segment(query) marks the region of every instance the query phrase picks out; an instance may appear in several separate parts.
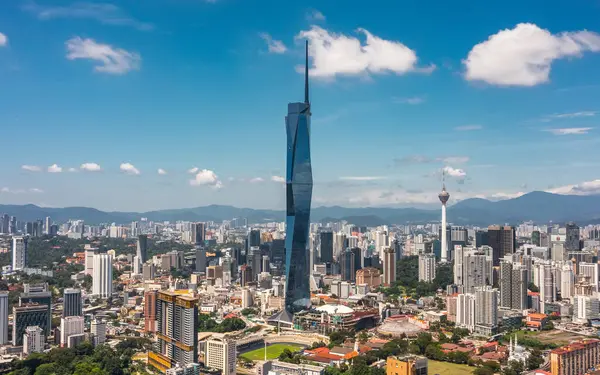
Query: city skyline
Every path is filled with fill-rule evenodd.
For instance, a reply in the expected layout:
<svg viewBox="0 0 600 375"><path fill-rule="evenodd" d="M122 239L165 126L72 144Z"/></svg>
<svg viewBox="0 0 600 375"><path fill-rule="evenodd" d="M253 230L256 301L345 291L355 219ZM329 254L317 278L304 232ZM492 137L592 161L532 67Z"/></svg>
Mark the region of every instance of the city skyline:
<svg viewBox="0 0 600 375"><path fill-rule="evenodd" d="M600 181L595 171L598 107L593 99L600 93L598 8L596 4L533 1L524 6L514 1L491 7L469 3L465 10L445 3L401 5L387 2L357 12L339 8L332 2L309 4L264 2L264 11L249 20L250 4L233 0L164 3L157 0L142 5L129 1L101 8L90 2L25 1L6 4L0 19L0 80L7 89L0 91L2 135L12 141L5 144L6 158L1 159L0 204L32 203L51 207L90 206L105 210L135 211L220 204L258 208L281 208L285 205L283 132L280 125L285 101L301 90L302 40L310 40L312 95L319 107L313 120L314 206L436 206L442 169L454 203L469 197L504 199L534 190L583 195L600 192ZM517 54L501 38L521 45L527 53ZM510 64L485 64L509 55ZM348 59L335 60L332 45ZM279 14L293 15L282 23Z"/></svg>

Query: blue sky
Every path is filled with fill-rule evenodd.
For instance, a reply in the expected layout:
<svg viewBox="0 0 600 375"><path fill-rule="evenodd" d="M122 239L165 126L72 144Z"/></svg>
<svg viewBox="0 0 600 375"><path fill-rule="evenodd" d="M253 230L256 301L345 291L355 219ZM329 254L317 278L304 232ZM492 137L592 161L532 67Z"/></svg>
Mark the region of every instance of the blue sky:
<svg viewBox="0 0 600 375"><path fill-rule="evenodd" d="M446 183L453 202L470 197L507 198L537 189L567 194L594 194L600 190L598 121L600 113L600 2L591 0L478 2L472 1L378 1L367 4L353 0L312 2L229 0L124 0L119 2L9 1L0 4L0 133L2 141L0 203L32 203L51 206L83 205L112 210L145 210L219 204L261 208L284 208L284 201L285 135L284 118L288 102L303 100L303 77L297 70L303 63L303 39L309 39L311 56L312 148L315 205L374 206L428 206L436 203L443 169L446 173Z"/></svg>

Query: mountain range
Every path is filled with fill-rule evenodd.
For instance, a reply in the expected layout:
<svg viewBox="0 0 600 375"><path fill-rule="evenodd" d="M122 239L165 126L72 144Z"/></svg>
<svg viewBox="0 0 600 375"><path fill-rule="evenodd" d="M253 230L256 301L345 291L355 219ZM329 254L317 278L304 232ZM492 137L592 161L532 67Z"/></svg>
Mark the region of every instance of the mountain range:
<svg viewBox="0 0 600 375"><path fill-rule="evenodd" d="M577 196L573 195L561 195L544 192L532 192L517 198L497 201L476 198L464 200L448 207L448 222L460 225L517 224L524 221L532 221L538 223L561 223L573 221L581 225L592 223L600 223L600 195ZM235 218L247 218L249 223L259 223L285 220L285 211L242 208L223 205L212 205L194 208L161 210L145 212L107 212L92 208L82 207L51 208L32 205L0 205L0 214L5 213L24 221L31 221L49 216L56 222L64 222L70 219L82 219L89 224L112 223L127 223L144 217L153 221L214 221L218 222ZM421 223L439 221L441 217L440 209L394 208L373 207L349 208L336 206L312 208L310 220L322 222L346 220L357 225L372 226L388 224Z"/></svg>

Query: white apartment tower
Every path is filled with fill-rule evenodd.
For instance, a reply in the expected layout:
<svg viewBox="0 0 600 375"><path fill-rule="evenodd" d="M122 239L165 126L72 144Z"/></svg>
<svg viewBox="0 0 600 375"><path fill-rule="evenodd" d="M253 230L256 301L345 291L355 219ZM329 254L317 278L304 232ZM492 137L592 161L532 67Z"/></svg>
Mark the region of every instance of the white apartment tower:
<svg viewBox="0 0 600 375"><path fill-rule="evenodd" d="M8 321L9 309L8 292L2 291L4 292L0 292L0 345L8 344Z"/></svg>
<svg viewBox="0 0 600 375"><path fill-rule="evenodd" d="M27 267L27 256L28 238L21 236L14 236L12 243L12 270L22 270Z"/></svg>
<svg viewBox="0 0 600 375"><path fill-rule="evenodd" d="M43 352L45 339L43 329L38 326L28 326L25 330L23 337L23 352L26 356L32 353L39 353Z"/></svg>
<svg viewBox="0 0 600 375"><path fill-rule="evenodd" d="M419 281L432 282L435 278L436 274L436 270L435 255L433 254L421 254L419 257Z"/></svg>
<svg viewBox="0 0 600 375"><path fill-rule="evenodd" d="M95 254L93 260L93 272L92 279L93 277L92 294L101 298L109 298L113 292L112 275L113 271L112 266L112 255L106 254Z"/></svg>
<svg viewBox="0 0 600 375"><path fill-rule="evenodd" d="M206 355L205 360L207 368L213 368L221 370L223 375L235 375L236 371L236 345L234 341L230 341L224 337L223 339L212 339L207 341L206 346Z"/></svg>

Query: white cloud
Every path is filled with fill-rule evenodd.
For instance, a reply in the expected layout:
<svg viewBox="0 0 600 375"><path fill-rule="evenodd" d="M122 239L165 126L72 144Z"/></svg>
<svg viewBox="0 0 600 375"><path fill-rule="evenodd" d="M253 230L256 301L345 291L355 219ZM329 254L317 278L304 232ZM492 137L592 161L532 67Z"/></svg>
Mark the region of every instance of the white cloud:
<svg viewBox="0 0 600 375"><path fill-rule="evenodd" d="M0 34L0 47L3 47L7 45L8 41L8 39L5 34L1 33Z"/></svg>
<svg viewBox="0 0 600 375"><path fill-rule="evenodd" d="M582 182L583 183L562 186L547 190L549 192L557 194L572 195L591 195L600 194L600 178L595 180Z"/></svg>
<svg viewBox="0 0 600 375"><path fill-rule="evenodd" d="M582 117L592 117L594 116L599 112L595 111L578 111L580 112L564 113L554 114L547 116L547 120L554 119L568 119Z"/></svg>
<svg viewBox="0 0 600 375"><path fill-rule="evenodd" d="M373 181L386 179L386 177L384 176L345 176L339 178L340 180L351 181Z"/></svg>
<svg viewBox="0 0 600 375"><path fill-rule="evenodd" d="M32 1L24 5L23 9L33 14L40 20L46 20L64 18L92 19L102 24L109 25L131 27L143 31L151 31L154 27L152 24L140 21L125 14L122 9L115 5L106 3L78 2L65 6L47 6L39 5Z"/></svg>
<svg viewBox="0 0 600 375"><path fill-rule="evenodd" d="M504 192L497 192L485 197L488 198L497 199L501 200L512 199L517 198L526 194L525 192L506 193Z"/></svg>
<svg viewBox="0 0 600 375"><path fill-rule="evenodd" d="M94 172L100 171L101 169L100 165L96 163L90 162L86 163L81 164L80 169L85 171Z"/></svg>
<svg viewBox="0 0 600 375"><path fill-rule="evenodd" d="M29 192L34 193L42 193L45 192L41 189L37 188L31 188L30 187Z"/></svg>
<svg viewBox="0 0 600 375"><path fill-rule="evenodd" d="M68 169L68 172L73 172L71 173L75 172L78 172L77 168L71 167Z"/></svg>
<svg viewBox="0 0 600 375"><path fill-rule="evenodd" d="M53 164L47 168L47 171L50 173L61 173L63 169L59 166L57 164Z"/></svg>
<svg viewBox="0 0 600 375"><path fill-rule="evenodd" d="M167 173L167 171L161 168L158 168L157 173L160 175L166 175Z"/></svg>
<svg viewBox="0 0 600 375"><path fill-rule="evenodd" d="M464 126L459 126L454 128L454 130L459 131L472 131L481 130L483 127L480 125L462 125Z"/></svg>
<svg viewBox="0 0 600 375"><path fill-rule="evenodd" d="M271 179L271 181L278 183L284 183L286 182L284 177L280 176L272 176Z"/></svg>
<svg viewBox="0 0 600 375"><path fill-rule="evenodd" d="M10 193L10 189L7 187L2 187L0 190L1 193Z"/></svg>
<svg viewBox="0 0 600 375"><path fill-rule="evenodd" d="M252 178L248 181L251 183L257 183L264 182L264 179L260 177L254 177L256 178Z"/></svg>
<svg viewBox="0 0 600 375"><path fill-rule="evenodd" d="M1 188L0 189L0 193L13 194L17 194L34 193L38 194L39 193L43 193L44 191L43 190L38 188L22 189L12 189L7 187L3 187Z"/></svg>
<svg viewBox="0 0 600 375"><path fill-rule="evenodd" d="M451 156L447 157L441 158L438 160L442 161L447 164L462 164L467 163L470 159L469 157L465 156Z"/></svg>
<svg viewBox="0 0 600 375"><path fill-rule="evenodd" d="M450 166L445 166L442 170L445 175L451 177L459 179L464 179L466 176L466 172L462 169L456 169Z"/></svg>
<svg viewBox="0 0 600 375"><path fill-rule="evenodd" d="M551 66L554 60L568 57L581 57L583 53L588 51L595 52L600 52L600 35L596 33L587 31L565 32L554 34L531 23L520 23L515 28L502 30L491 36L485 41L474 46L463 63L466 68L465 79L475 81L483 81L491 84L505 86L533 86L549 81Z"/></svg>
<svg viewBox="0 0 600 375"><path fill-rule="evenodd" d="M123 172L127 174L134 175L138 175L142 173L135 167L135 166L130 163L123 163L121 164L120 165L120 170Z"/></svg>
<svg viewBox="0 0 600 375"><path fill-rule="evenodd" d="M425 102L425 97L416 96L415 97L399 98L393 98L393 102L403 104L416 105L421 104Z"/></svg>
<svg viewBox="0 0 600 375"><path fill-rule="evenodd" d="M190 180L190 185L195 186L210 186L217 189L221 188L223 186L221 181L215 173L215 172L211 170L203 169L198 172L193 180Z"/></svg>
<svg viewBox="0 0 600 375"><path fill-rule="evenodd" d="M99 62L101 64L95 66L94 70L98 72L113 74L123 74L133 70L139 69L141 58L139 54L127 51L123 49L113 47L107 44L98 43L92 39L83 39L79 37L75 37L65 42L68 52L66 57L70 60L81 59L87 59Z"/></svg>
<svg viewBox="0 0 600 375"><path fill-rule="evenodd" d="M264 33L259 33L259 35L267 44L269 53L282 54L286 52L287 51L287 47L285 45L282 41L273 39L270 34L266 33L262 32Z"/></svg>
<svg viewBox="0 0 600 375"><path fill-rule="evenodd" d="M307 13L306 18L309 22L324 22L326 19L325 15L321 12L315 9L313 9Z"/></svg>
<svg viewBox="0 0 600 375"><path fill-rule="evenodd" d="M39 172L42 170L41 167L33 165L23 165L20 167L24 170L26 170L32 172Z"/></svg>
<svg viewBox="0 0 600 375"><path fill-rule="evenodd" d="M566 128L548 129L544 130L548 132L549 132L555 135L578 135L587 134L593 128L589 127L583 127L581 128Z"/></svg>
<svg viewBox="0 0 600 375"><path fill-rule="evenodd" d="M187 172L187 173L192 174L196 174L199 170L199 168L197 167L194 167L190 168Z"/></svg>
<svg viewBox="0 0 600 375"><path fill-rule="evenodd" d="M312 76L324 78L331 78L337 75L356 75L394 73L399 75L415 71L430 72L436 67L421 68L417 67L417 56L415 52L400 42L382 39L361 28L357 30L366 36L366 41L364 45L357 37L330 32L318 26L313 25L310 30L299 32L297 39L308 39L310 54L312 58L312 67L309 72Z"/></svg>

